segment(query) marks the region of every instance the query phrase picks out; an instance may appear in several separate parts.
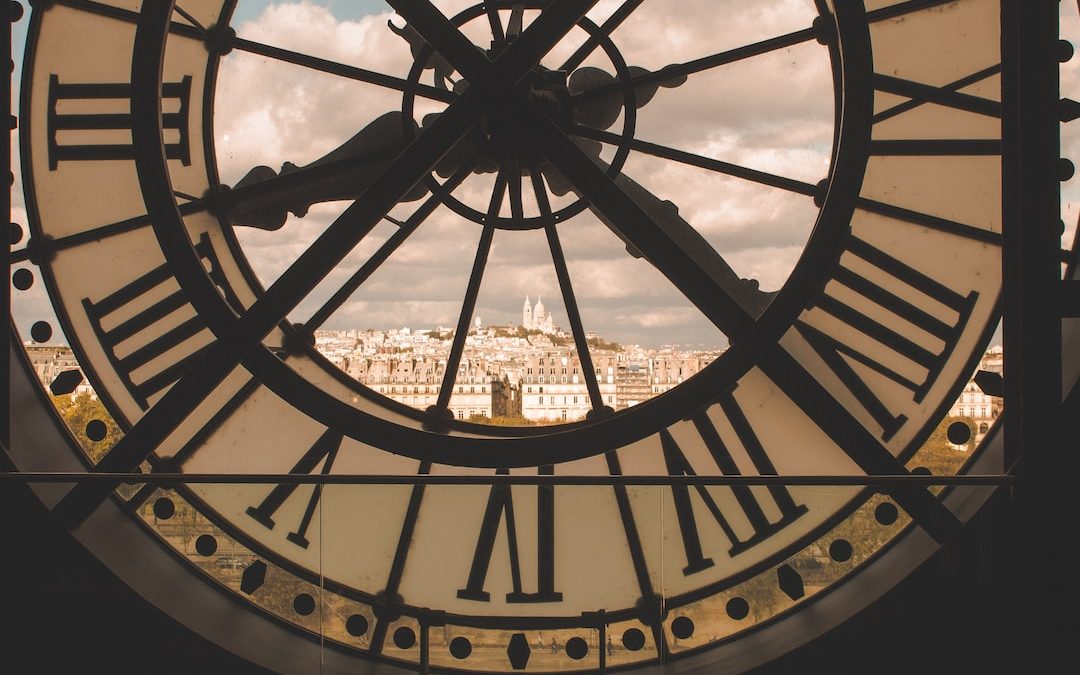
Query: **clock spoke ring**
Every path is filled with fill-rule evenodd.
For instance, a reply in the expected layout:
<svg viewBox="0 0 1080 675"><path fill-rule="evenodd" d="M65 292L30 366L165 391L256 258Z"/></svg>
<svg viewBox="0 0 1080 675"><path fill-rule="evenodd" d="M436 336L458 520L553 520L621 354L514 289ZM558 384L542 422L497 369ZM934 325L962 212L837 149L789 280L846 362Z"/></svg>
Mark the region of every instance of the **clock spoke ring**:
<svg viewBox="0 0 1080 675"><path fill-rule="evenodd" d="M629 155L635 134L641 86L632 81L638 69L630 67L614 42L595 22L583 17L577 25L603 52L615 72L614 76L598 68L580 68L571 73L535 64L518 85L531 103L559 126L568 137L573 126L584 124L601 124L605 130L622 118L619 141L610 163L605 162L607 175L613 179L619 175ZM483 226L489 219L486 212L440 190L439 178L447 179L471 161L475 174L491 174L510 166L524 178L538 170L551 194L562 196L574 190L565 178L517 133L505 117L505 104L494 96L480 124L448 153L424 181L449 209L467 220ZM416 120L416 104L422 76L441 58L426 42L417 47L403 96L401 119L404 137L410 138L433 121L438 113ZM561 223L585 211L590 205L579 197L569 204L553 210L550 214L496 216L494 228L504 230L539 230L550 222ZM474 21L487 21L487 4L478 4L457 14L451 21L460 29ZM572 141L599 163L602 143L574 136ZM582 103L580 95L588 89L616 88L616 93ZM528 9L542 9L546 3L535 1L528 3L502 2L504 6L523 5ZM494 38L488 56L497 59L500 42ZM467 88L468 83L461 78L454 87L459 92ZM436 65L436 80L441 76Z"/></svg>
<svg viewBox="0 0 1080 675"><path fill-rule="evenodd" d="M388 452L426 461L474 467L536 466L595 456L644 438L685 417L685 410L713 398L753 368L757 354L755 344L737 344L696 376L645 404L610 415L594 414L585 420L542 427L501 427L455 419L433 426L429 414L371 391L318 354L305 340L294 340L298 358L314 360L310 367L324 370L329 378L314 382L271 351L258 346L244 358L244 364L263 385L313 419ZM870 90L858 90L856 95L840 97L846 110L835 130L838 137L834 163L844 169L831 172L831 188L822 205L812 236L788 283L756 324L755 333L760 343L776 341L805 304L805 293L830 265L850 215L865 166L865 137L868 133ZM190 245L176 234L182 230L170 190L170 208L151 215L167 260L176 259L177 279L193 293L193 303L216 334L229 334L237 317L207 282L204 271L192 263ZM847 19L849 28L839 19L839 45L852 30L851 40L830 53L838 83L869 81L870 55L858 28L862 13L855 11ZM617 81L623 90L620 106L631 133L636 91L632 71L599 27L586 21L578 22L619 65ZM458 26L487 16L479 4L453 20ZM414 58L413 88L417 82L430 53ZM431 128L417 135L412 144L432 147ZM473 101L477 121L492 103ZM442 113L432 125L452 117L461 100ZM510 220L494 215L489 229L497 229ZM394 171L424 173L423 168L395 166ZM609 173L609 188L628 196ZM373 207L360 201L353 205L374 214ZM406 93L403 114L415 94ZM512 454L504 450L508 441L516 446ZM566 129L556 128L568 144ZM468 96L468 89L458 92L459 100ZM144 172L147 177L160 174L160 170ZM517 181L506 180L512 193ZM557 223L555 210L547 222ZM334 393L325 389L332 379ZM286 336L296 331L285 325ZM450 192L439 183L438 192ZM622 171L614 163L609 171ZM477 221L485 224L486 213Z"/></svg>

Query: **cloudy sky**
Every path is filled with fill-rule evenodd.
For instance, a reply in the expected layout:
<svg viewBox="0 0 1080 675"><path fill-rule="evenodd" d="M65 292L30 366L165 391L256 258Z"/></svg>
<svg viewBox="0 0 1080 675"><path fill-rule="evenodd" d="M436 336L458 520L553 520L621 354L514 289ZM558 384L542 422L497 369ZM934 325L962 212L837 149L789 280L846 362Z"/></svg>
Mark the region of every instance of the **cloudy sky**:
<svg viewBox="0 0 1080 675"><path fill-rule="evenodd" d="M813 42L694 76L679 88L663 89L639 113L637 138L813 182L827 174L833 115L826 49ZM399 92L328 76L236 51L223 64L216 111L219 160L224 181L233 183L254 165L306 164L342 143L375 117L402 106ZM634 153L624 172L660 199L678 204L680 215L705 236L741 276L758 279L766 289L778 288L787 276L810 231L815 213L810 199ZM648 264L627 254L624 245L588 211L558 228L586 328L615 340L653 344L672 342L717 344L722 337ZM481 228L444 209L437 211L326 326L362 327L451 325L456 322ZM810 26L814 16L812 3L804 1L716 3L712 0L682 0L675 15L672 2L647 2L611 36L630 65L655 69ZM406 42L386 27L391 14L374 6L371 13L360 17L350 3L244 3L236 28L243 37L403 77L413 61ZM497 232L476 312L486 323L519 321L523 298L540 295L561 325L568 325L548 246L542 232ZM304 219L291 219L281 232L240 231L247 252L264 280L272 280L343 207L338 203L316 206ZM347 276L394 227L380 227L323 287L327 292ZM492 185L490 175L471 177L456 195L464 202L484 211ZM584 31L574 31L543 63L555 68L586 38ZM465 27L475 41L490 40L484 18ZM601 23L621 2L603 2L590 15ZM586 64L613 73L613 65L600 50ZM470 2L443 2L439 7L450 15ZM302 306L294 319L312 310ZM416 204L400 210L405 217Z"/></svg>
<svg viewBox="0 0 1080 675"><path fill-rule="evenodd" d="M697 74L677 88L662 88L639 112L636 138L813 183L826 177L834 111L826 49L813 41ZM335 77L235 50L222 63L215 109L217 158L223 182L234 184L253 166L306 165L343 143L380 115L401 109L401 92ZM742 277L757 279L766 290L778 289L785 281L811 232L816 210L809 198L632 152L623 172L661 200L669 200ZM588 211L558 227L586 329L620 342L721 345L723 338L662 276L642 260L629 257L621 241ZM325 328L429 327L456 323L481 228L442 208L429 217L386 264L325 324ZM654 70L810 26L815 14L812 0L647 0L611 37L629 64ZM413 61L407 43L386 26L393 12L379 0L241 0L233 23L240 37L404 78ZM487 323L520 322L522 299L540 294L558 324L569 327L544 232L498 231L475 312ZM304 218L292 218L277 232L237 228L247 257L264 284L270 284L347 205L347 201L315 204ZM397 227L386 222L378 227L290 318L303 322ZM454 195L467 204L485 211L494 177L474 174ZM556 68L586 37L576 29L543 62ZM1076 179L1067 184L1063 214L1070 236L1078 217ZM33 292L18 294L15 308L21 317L37 314L45 298ZM1080 79L1073 63L1063 67L1063 92L1080 100ZM1075 3L1062 3L1065 34L1080 37ZM490 39L485 18L465 26L465 33L479 43ZM602 0L589 16L600 24L623 0ZM585 64L612 73L612 63L599 49ZM473 3L469 0L447 0L436 3L448 16ZM1065 131L1065 156L1080 156L1077 134ZM420 202L400 205L392 214L404 220ZM420 100L417 114L437 112L443 105ZM15 221L22 217L21 195L15 195ZM27 23L16 25L16 45ZM555 200L556 207L572 200L570 195ZM535 209L526 189L526 210Z"/></svg>

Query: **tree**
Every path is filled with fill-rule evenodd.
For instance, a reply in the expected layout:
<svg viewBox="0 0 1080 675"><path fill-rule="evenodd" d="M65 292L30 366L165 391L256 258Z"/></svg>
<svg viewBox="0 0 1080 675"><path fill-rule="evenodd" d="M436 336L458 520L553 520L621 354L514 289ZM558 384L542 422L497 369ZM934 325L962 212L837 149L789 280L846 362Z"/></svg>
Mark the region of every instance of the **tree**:
<svg viewBox="0 0 1080 675"><path fill-rule="evenodd" d="M908 464L912 468L921 467L927 469L934 475L954 475L969 457L975 446L976 425L973 419L966 417L946 417L935 429L925 443ZM962 424L968 427L968 440L961 444L952 444L949 439L949 429L955 424Z"/></svg>
<svg viewBox="0 0 1080 675"><path fill-rule="evenodd" d="M524 417L520 415L510 416L496 416L489 418L484 415L474 415L469 418L470 422L478 423L496 426L536 426L538 422Z"/></svg>
<svg viewBox="0 0 1080 675"><path fill-rule="evenodd" d="M619 352L623 351L623 346L613 341L609 341L597 336L598 337L592 337L587 339L587 344L591 349L603 351L612 351Z"/></svg>
<svg viewBox="0 0 1080 675"><path fill-rule="evenodd" d="M69 396L52 396L52 401L61 417L67 424L72 434L92 462L96 464L107 451L122 437L123 433L100 400L85 392L73 398ZM98 432L101 428L99 423L104 424L104 436L95 441L88 432L88 428L91 424L90 433Z"/></svg>

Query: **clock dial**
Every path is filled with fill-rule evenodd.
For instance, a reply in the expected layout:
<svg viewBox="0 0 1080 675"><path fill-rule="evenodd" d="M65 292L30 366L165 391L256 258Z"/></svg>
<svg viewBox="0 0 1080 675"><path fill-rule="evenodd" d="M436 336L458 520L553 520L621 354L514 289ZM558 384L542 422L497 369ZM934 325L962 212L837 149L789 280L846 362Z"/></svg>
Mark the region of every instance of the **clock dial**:
<svg viewBox="0 0 1080 675"><path fill-rule="evenodd" d="M37 263L81 367L126 433L96 465L95 470L239 474L397 476L364 484L200 484L121 491L101 481L71 488L55 506L56 517L73 529L115 499L168 546L200 561L202 572L303 635L321 635L351 655L483 670L587 669L641 664L733 640L748 629L805 606L908 527L943 542L961 523L942 497L922 486L898 485L878 493L859 487L694 482L690 477L902 474L965 383L996 323L1000 290L1000 92L997 12L992 2L806 2L792 31L687 55L676 44L661 63L619 27L650 11L689 31L706 7L627 1L603 10L582 2L388 3L386 16L406 66L400 74L314 56L243 36L228 27L236 3L204 0L149 4L69 1L34 10L20 122L31 241L13 257ZM563 362L579 369L589 415L550 426L502 427L463 420L453 401L469 372L468 337L482 293L503 281L489 270L500 242L534 235L549 255L569 325ZM317 350L313 338L425 231L450 218L472 237L453 329L426 405L410 408L362 385ZM589 334L580 265L563 247L592 225L731 343L715 363L663 395L617 413ZM757 58L789 54L829 68L835 121L821 176L734 160L666 132L703 123L673 103L703 78L751 67ZM240 167L219 152L217 94L236 55L261 57L372 92L354 131L315 156ZM812 213L802 249L775 289L762 286L693 216L665 197L655 166L703 171L702 184L749 185ZM347 204L279 271L257 270L258 245L292 246L292 233L339 201ZM222 165L238 177L223 186Z"/></svg>

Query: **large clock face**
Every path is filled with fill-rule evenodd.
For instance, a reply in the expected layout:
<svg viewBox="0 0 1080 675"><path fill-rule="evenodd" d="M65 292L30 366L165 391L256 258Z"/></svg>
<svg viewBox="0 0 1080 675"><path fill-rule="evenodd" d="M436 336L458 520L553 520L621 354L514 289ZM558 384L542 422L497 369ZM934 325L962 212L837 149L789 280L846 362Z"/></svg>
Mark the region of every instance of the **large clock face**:
<svg viewBox="0 0 1080 675"><path fill-rule="evenodd" d="M476 670L549 670L644 664L734 640L749 628L805 606L906 525L944 540L960 523L938 494L911 484L878 494L858 486L629 484L610 477L905 474L970 373L996 322L1000 289L1000 62L997 6L990 0L765 3L791 30L687 53L686 37L720 10L706 2L394 2L364 20L401 44L404 67L334 61L236 33L229 25L236 3L206 0L159 3L73 1L42 4L33 14L19 122L31 235L25 256L38 265L60 322L90 380L126 433L95 467L103 471L401 476L423 479L359 485L198 484L112 493L100 483L79 485L58 502L57 516L73 527L116 498L164 544L203 561L202 572L303 635L322 636L351 656L418 663L424 635L431 663ZM480 294L502 292L487 268L494 245L533 236L549 253L566 318L565 347L588 415L549 427L496 427L460 419L451 398L469 375L468 338ZM456 322L427 404L412 408L374 392L314 348L313 337L413 236L452 220L472 241ZM700 374L646 403L618 412L577 298L590 278L562 246L590 228L608 236L731 345ZM315 115L358 111L343 142L301 162L285 156L240 172L218 150L244 126L216 116L237 53L256 55L369 94ZM706 209L683 209L657 188L662 167L700 171L702 189L765 190L743 206L750 210L797 202L800 251L768 288L708 234ZM805 167L731 162L737 149L717 136L748 78L774 78L762 87L777 99L813 71L823 75L819 102L832 133L810 148ZM331 201L341 206L311 241L295 247L297 219ZM295 250L272 273L258 268L254 246ZM627 36L635 20L657 28L647 46ZM781 129L762 125L804 151L799 129ZM779 57L794 69L758 68L755 59ZM706 205L711 200L684 188L676 194ZM508 482L442 483L495 476Z"/></svg>

